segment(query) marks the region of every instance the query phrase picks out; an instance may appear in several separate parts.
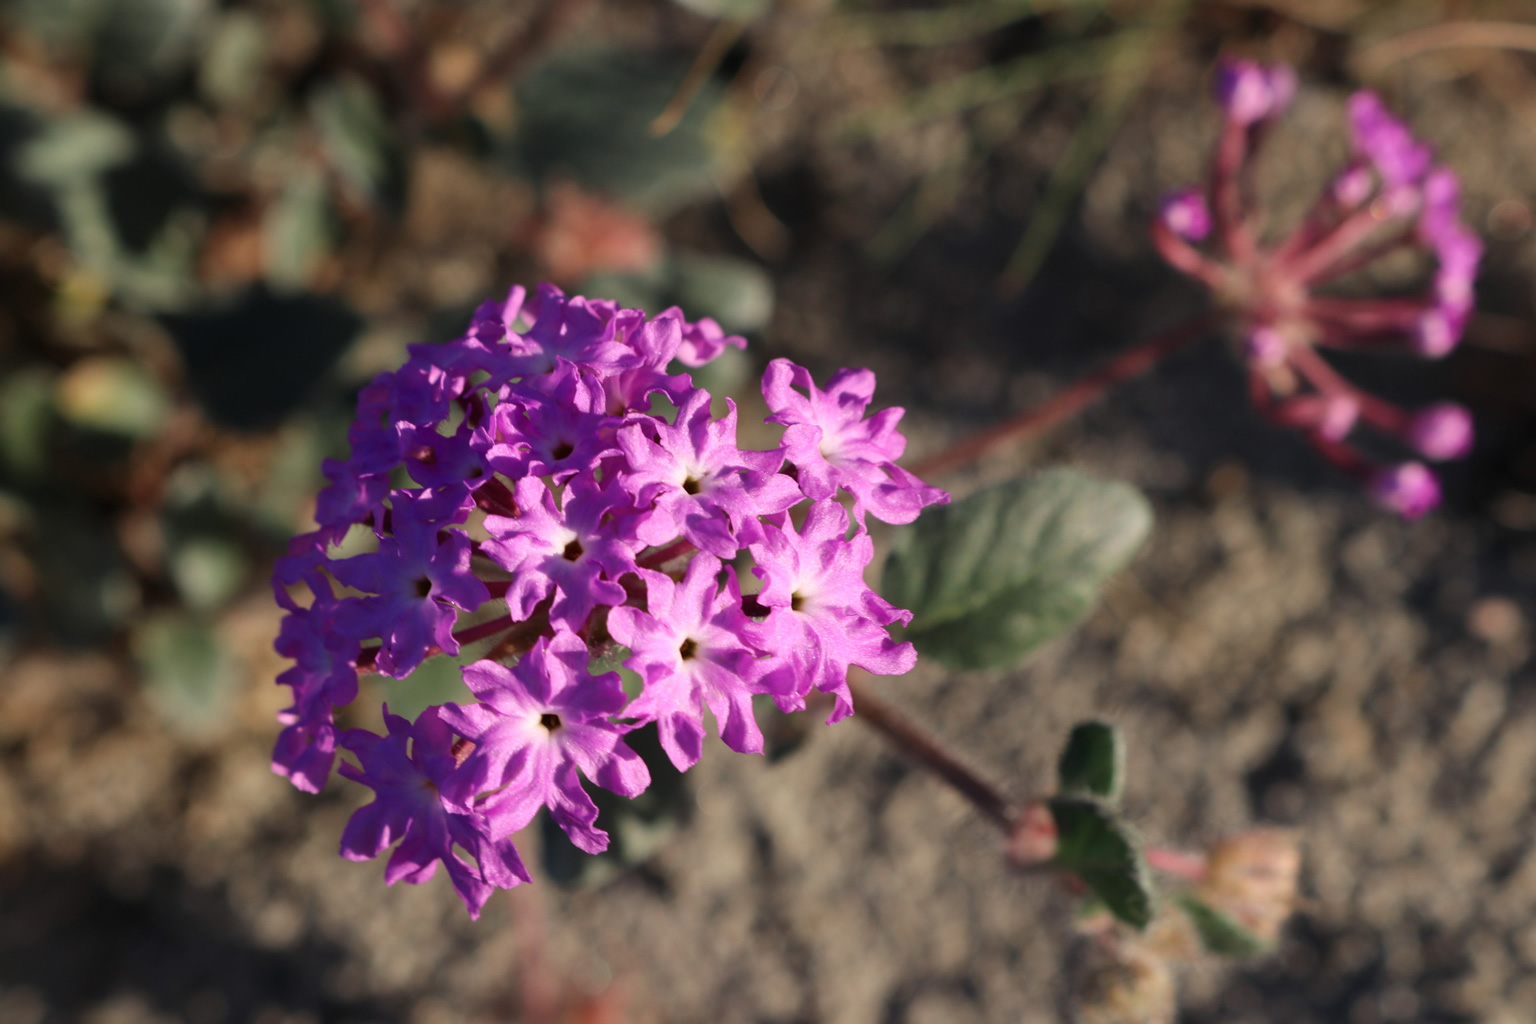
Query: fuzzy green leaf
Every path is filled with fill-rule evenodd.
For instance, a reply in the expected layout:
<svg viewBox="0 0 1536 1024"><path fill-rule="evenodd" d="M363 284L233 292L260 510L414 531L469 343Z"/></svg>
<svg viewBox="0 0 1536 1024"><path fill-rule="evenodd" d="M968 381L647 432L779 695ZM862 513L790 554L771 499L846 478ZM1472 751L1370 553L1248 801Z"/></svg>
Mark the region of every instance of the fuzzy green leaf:
<svg viewBox="0 0 1536 1024"><path fill-rule="evenodd" d="M1152 888L1149 873L1133 831L1100 801L1079 797L1061 796L1050 799L1049 805L1058 833L1055 865L1079 878L1116 918L1138 929L1144 929L1152 918Z"/></svg>
<svg viewBox="0 0 1536 1024"><path fill-rule="evenodd" d="M1116 729L1110 724L1100 721L1086 721L1074 727L1058 762L1059 788L1064 793L1078 793L1099 798L1112 806L1118 803L1123 783L1124 763L1124 745Z"/></svg>
<svg viewBox="0 0 1536 1024"><path fill-rule="evenodd" d="M888 600L915 613L905 635L921 652L954 668L992 668L1012 665L1043 643L1065 632L1091 609L1105 580L1129 561L1141 547L1151 524L1151 509L1140 493L1125 484L1097 479L1071 470L1056 469L989 487L948 506L930 507L911 528L899 533L885 570L882 591Z"/></svg>

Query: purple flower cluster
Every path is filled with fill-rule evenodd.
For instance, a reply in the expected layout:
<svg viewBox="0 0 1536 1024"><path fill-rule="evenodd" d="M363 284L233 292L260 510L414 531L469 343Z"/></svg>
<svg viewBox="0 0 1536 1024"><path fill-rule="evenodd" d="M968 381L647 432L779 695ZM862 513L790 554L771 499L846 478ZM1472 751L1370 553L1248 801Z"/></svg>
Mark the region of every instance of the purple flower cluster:
<svg viewBox="0 0 1536 1024"><path fill-rule="evenodd" d="M543 287L529 299L521 288L478 309L465 336L446 344L414 346L404 367L380 376L361 392L348 461L327 461L313 532L295 538L274 574L275 594L287 613L275 647L295 664L278 679L293 690L272 766L301 790L319 792L343 751L356 758L339 773L374 790L375 800L355 813L341 840L343 857L369 860L394 844L385 881L423 882L442 864L473 915L493 891L529 880L509 837L544 807L580 849L600 853L609 843L582 779L631 798L648 788L650 772L624 739L630 730L652 722L673 765L685 771L701 757L707 708L730 749L762 752L751 698L766 693L785 711L802 709L812 689L834 695L833 722L853 712L846 676L851 665L879 674L905 673L916 662L912 645L893 641L887 627L911 618L872 592L862 575L874 552L864 517L903 524L948 496L894 465L905 449L896 408L866 416L875 381L869 371L840 371L825 392L787 359L772 362L762 384L772 423L785 427L781 446L762 452L738 447L735 404L717 418L711 395L671 366L697 367L744 343L708 320L689 324L675 308L654 317ZM360 670L403 679L429 656L495 638L489 654L462 670L477 704L431 706L412 723L385 710L386 736L337 726L336 711L356 699ZM618 674L592 672L593 659L615 654L642 680L639 694L626 694ZM374 550L341 558L338 545L374 537Z"/></svg>
<svg viewBox="0 0 1536 1024"><path fill-rule="evenodd" d="M1369 91L1354 94L1347 109L1354 154L1293 233L1274 243L1260 238L1251 197L1252 156L1273 122L1285 111L1297 89L1292 70L1232 59L1218 69L1214 89L1226 117L1207 186L1178 192L1166 200L1152 232L1156 246L1169 264L1206 284L1238 320L1254 400L1264 413L1282 424L1303 430L1324 456L1364 481L1381 503L1413 519L1439 504L1439 486L1433 473L1415 460L1385 467L1373 464L1344 439L1361 423L1400 440L1424 458L1437 461L1464 457L1471 449L1473 433L1470 412L1457 405L1439 404L1417 411L1404 410L1359 389L1338 374L1316 349L1399 351L1439 359L1456 347L1474 306L1473 285L1482 251L1480 240L1460 220L1458 179ZM1354 298L1326 289L1382 258L1405 250L1432 256L1435 276L1427 292L1386 298Z"/></svg>

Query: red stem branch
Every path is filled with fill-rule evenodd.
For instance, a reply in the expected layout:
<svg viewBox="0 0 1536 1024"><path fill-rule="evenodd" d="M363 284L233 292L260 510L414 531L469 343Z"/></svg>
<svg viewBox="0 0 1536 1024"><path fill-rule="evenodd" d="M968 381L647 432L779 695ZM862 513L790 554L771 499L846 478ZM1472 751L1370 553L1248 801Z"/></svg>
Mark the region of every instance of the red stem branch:
<svg viewBox="0 0 1536 1024"><path fill-rule="evenodd" d="M453 638L461 645L476 642L511 630L518 625L501 615L496 618L454 631ZM370 671L374 669L380 646L362 649L357 660L358 671ZM428 646L426 657L431 657L442 653L442 648L436 645Z"/></svg>
<svg viewBox="0 0 1536 1024"><path fill-rule="evenodd" d="M862 672L850 668L848 682L856 712L854 717L882 734L907 756L931 771L961 794L989 820L1009 833L1015 824L1013 805L1001 792L908 718L870 691Z"/></svg>
<svg viewBox="0 0 1536 1024"><path fill-rule="evenodd" d="M966 465L995 448L1043 432L1080 411L1116 385L1146 372L1161 359L1200 338L1215 323L1216 313L1206 313L1178 325L1117 355L1108 363L1064 389L1044 404L977 434L944 451L920 461L909 468L918 476L929 477Z"/></svg>

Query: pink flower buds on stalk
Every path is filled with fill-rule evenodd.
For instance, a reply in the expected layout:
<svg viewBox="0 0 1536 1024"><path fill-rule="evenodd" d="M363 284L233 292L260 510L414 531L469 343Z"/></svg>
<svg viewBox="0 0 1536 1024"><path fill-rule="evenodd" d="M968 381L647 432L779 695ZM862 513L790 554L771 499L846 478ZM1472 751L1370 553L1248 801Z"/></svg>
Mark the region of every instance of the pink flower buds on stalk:
<svg viewBox="0 0 1536 1024"><path fill-rule="evenodd" d="M1152 231L1155 244L1169 264L1207 285L1238 320L1254 401L1273 421L1305 431L1323 455L1367 484L1378 501L1412 519L1436 507L1440 494L1435 476L1418 461L1377 467L1344 441L1359 422L1398 438L1424 458L1437 461L1465 457L1472 444L1471 414L1459 406L1444 404L1411 413L1358 389L1338 374L1316 349L1398 351L1439 359L1455 348L1469 319L1482 244L1459 220L1459 181L1385 109L1377 95L1363 90L1349 99L1348 114L1355 156L1317 200L1304 221L1287 237L1274 243L1258 237L1249 183L1253 154L1296 93L1295 75L1289 69L1230 59L1218 69L1214 90L1226 116L1206 188L1180 190L1165 201ZM1436 268L1431 288L1417 295L1370 299L1341 297L1325 287L1399 250L1418 250L1434 257Z"/></svg>
<svg viewBox="0 0 1536 1024"><path fill-rule="evenodd" d="M669 366L700 367L743 339L726 336L712 320L688 323L675 308L652 318L607 302L568 297L547 284L526 305L523 289L479 308L465 336L447 344L413 346L405 366L380 376L361 392L348 461L327 461L313 532L295 538L273 574L276 597L287 613L275 647L295 664L278 679L294 691L273 756L274 770L308 792L319 792L343 750L357 759L339 772L375 792L343 832L342 856L370 860L393 844L385 881L424 882L441 862L473 917L492 891L530 880L509 837L545 808L579 848L596 854L609 844L582 779L631 798L649 787L649 770L624 739L633 728L654 722L669 760L684 771L700 759L708 708L726 745L742 753L763 751L751 697L767 693L784 711L800 709L813 688L835 695L832 722L854 712L846 675L852 664L881 675L907 672L917 656L887 630L911 617L869 590L862 573L874 554L864 517L904 524L948 496L894 465L905 447L896 408L865 417L875 387L873 373L843 369L822 392L805 370L783 359L770 364L762 385L773 423L786 428L780 448L745 452L736 445L736 406L717 420L710 395ZM385 710L386 736L336 726L336 710L356 699L360 669L403 679L431 655L491 637L520 660L508 665L488 656L462 669L476 704L431 706L412 723ZM631 700L614 672L592 673L591 661L618 641L644 688ZM338 558L338 542L359 526L376 536L377 550ZM455 631L460 615L489 608L492 618ZM654 398L676 409L670 418L651 411Z"/></svg>

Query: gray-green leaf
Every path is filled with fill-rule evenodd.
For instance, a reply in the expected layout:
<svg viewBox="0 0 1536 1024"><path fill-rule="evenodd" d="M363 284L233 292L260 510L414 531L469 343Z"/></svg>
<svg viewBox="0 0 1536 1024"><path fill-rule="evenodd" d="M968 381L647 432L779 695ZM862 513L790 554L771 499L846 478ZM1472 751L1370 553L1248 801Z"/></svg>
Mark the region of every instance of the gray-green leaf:
<svg viewBox="0 0 1536 1024"><path fill-rule="evenodd" d="M537 67L520 85L517 92L520 121L510 156L523 172L545 181L573 176L583 187L622 198L635 207L659 216L716 193L716 159L705 129L722 91L714 82L706 83L676 128L659 138L652 135L649 125L663 110L688 71L688 61L664 55L612 50L584 50L558 53Z"/></svg>
<svg viewBox="0 0 1536 1024"><path fill-rule="evenodd" d="M139 624L132 635L132 647L145 685L155 708L175 726L195 735L212 731L222 724L229 712L239 680L235 665L211 629L195 618L169 611L149 618Z"/></svg>
<svg viewBox="0 0 1536 1024"><path fill-rule="evenodd" d="M1111 805L1118 803L1123 783L1124 745L1117 731L1111 724L1100 721L1087 721L1074 726L1058 763L1059 787L1064 794L1081 794L1096 797Z"/></svg>
<svg viewBox="0 0 1536 1024"><path fill-rule="evenodd" d="M928 508L910 529L899 533L886 567L881 591L888 600L915 613L906 635L921 652L954 668L1004 667L1017 662L1038 646L1066 631L1091 609L1105 580L1128 562L1142 545L1151 524L1150 506L1135 488L1064 469L1056 469L986 488L951 505Z"/></svg>
<svg viewBox="0 0 1536 1024"><path fill-rule="evenodd" d="M311 101L312 114L331 165L361 194L392 215L402 211L405 200L405 161L403 150L391 124L371 88L360 79L344 78L320 89Z"/></svg>
<svg viewBox="0 0 1536 1024"><path fill-rule="evenodd" d="M757 18L767 11L769 0L675 0L678 4L708 17L745 21Z"/></svg>
<svg viewBox="0 0 1536 1024"><path fill-rule="evenodd" d="M1059 795L1048 802L1058 833L1055 865L1079 878L1116 918L1138 929L1144 929L1152 918L1152 888L1149 873L1133 831L1107 807L1097 800Z"/></svg>

